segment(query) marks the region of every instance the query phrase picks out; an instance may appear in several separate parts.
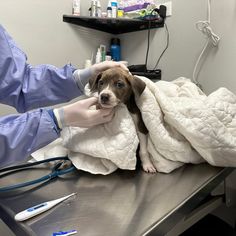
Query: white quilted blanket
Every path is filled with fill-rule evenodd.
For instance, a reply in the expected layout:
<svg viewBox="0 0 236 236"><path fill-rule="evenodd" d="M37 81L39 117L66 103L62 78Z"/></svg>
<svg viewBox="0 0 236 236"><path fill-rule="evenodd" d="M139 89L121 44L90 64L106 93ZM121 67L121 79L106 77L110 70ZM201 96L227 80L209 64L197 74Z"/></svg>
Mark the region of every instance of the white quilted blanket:
<svg viewBox="0 0 236 236"><path fill-rule="evenodd" d="M227 166L236 167L236 96L225 88L221 88L207 96L193 83L189 80L185 78L179 78L171 82L161 81L155 83L144 77L139 77L145 82L147 86L137 103L140 109L145 123L149 131L148 138L148 150L155 166L158 171L168 173L186 163L192 163L196 164L205 161L214 166ZM136 151L138 144L138 140L133 121L128 111L124 105L117 107L114 119L109 123L88 129L75 128L73 127L67 128L62 131L61 139L34 153L31 155L37 160L45 158L67 154L77 168L96 174L108 174L115 171L117 168L134 170L136 163Z"/></svg>

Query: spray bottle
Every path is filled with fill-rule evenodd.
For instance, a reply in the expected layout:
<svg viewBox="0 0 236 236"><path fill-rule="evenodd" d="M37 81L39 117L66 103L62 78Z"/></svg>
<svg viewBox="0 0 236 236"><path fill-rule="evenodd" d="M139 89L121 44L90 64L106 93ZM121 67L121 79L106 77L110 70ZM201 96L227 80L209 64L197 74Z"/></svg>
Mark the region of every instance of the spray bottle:
<svg viewBox="0 0 236 236"><path fill-rule="evenodd" d="M97 52L95 62L96 64L101 62L101 51L100 46L97 50Z"/></svg>

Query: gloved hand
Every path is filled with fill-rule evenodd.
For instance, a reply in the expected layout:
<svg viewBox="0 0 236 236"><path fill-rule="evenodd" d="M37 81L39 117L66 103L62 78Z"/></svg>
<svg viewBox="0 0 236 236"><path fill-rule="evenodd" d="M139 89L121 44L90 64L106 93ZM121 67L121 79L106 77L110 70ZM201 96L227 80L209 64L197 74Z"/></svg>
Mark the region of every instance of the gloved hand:
<svg viewBox="0 0 236 236"><path fill-rule="evenodd" d="M98 99L94 97L91 97L62 107L58 109L54 109L53 111L55 116L57 120L58 126L62 129L63 127L70 126L78 127L87 128L100 124L108 122L113 118L114 113L113 109L98 109L100 110L91 109L91 105L92 106L96 104Z"/></svg>
<svg viewBox="0 0 236 236"><path fill-rule="evenodd" d="M96 75L110 68L115 67L119 67L123 68L123 69L128 71L128 69L122 62L110 61L106 61L96 64L94 64L91 68L93 75Z"/></svg>
<svg viewBox="0 0 236 236"><path fill-rule="evenodd" d="M81 91L83 91L86 84L87 84L90 77L96 77L100 72L104 72L103 71L113 67L120 67L128 71L128 68L121 62L109 61L105 61L100 63L92 65L90 68L82 69L83 70L78 69L74 71L73 75L76 82Z"/></svg>

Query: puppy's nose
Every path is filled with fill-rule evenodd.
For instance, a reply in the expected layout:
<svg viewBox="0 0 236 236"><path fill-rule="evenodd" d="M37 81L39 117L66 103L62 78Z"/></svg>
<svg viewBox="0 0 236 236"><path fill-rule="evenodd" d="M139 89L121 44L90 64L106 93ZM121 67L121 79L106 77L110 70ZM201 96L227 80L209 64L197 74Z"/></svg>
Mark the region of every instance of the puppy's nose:
<svg viewBox="0 0 236 236"><path fill-rule="evenodd" d="M104 104L105 103L109 100L110 95L108 93L105 93L101 94L101 100Z"/></svg>

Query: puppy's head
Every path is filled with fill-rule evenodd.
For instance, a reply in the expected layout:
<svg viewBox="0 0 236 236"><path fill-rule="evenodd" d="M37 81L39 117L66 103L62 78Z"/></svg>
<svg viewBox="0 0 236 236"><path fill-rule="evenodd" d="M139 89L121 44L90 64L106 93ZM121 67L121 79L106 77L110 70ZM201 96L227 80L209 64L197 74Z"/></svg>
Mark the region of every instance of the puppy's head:
<svg viewBox="0 0 236 236"><path fill-rule="evenodd" d="M90 78L89 84L91 92L98 92L99 98L99 103L102 107L107 108L114 107L120 103L127 104L131 96L135 95L140 96L145 88L146 84L141 80L136 77L134 77L126 71L119 67L115 67L107 70L101 73L95 78Z"/></svg>

